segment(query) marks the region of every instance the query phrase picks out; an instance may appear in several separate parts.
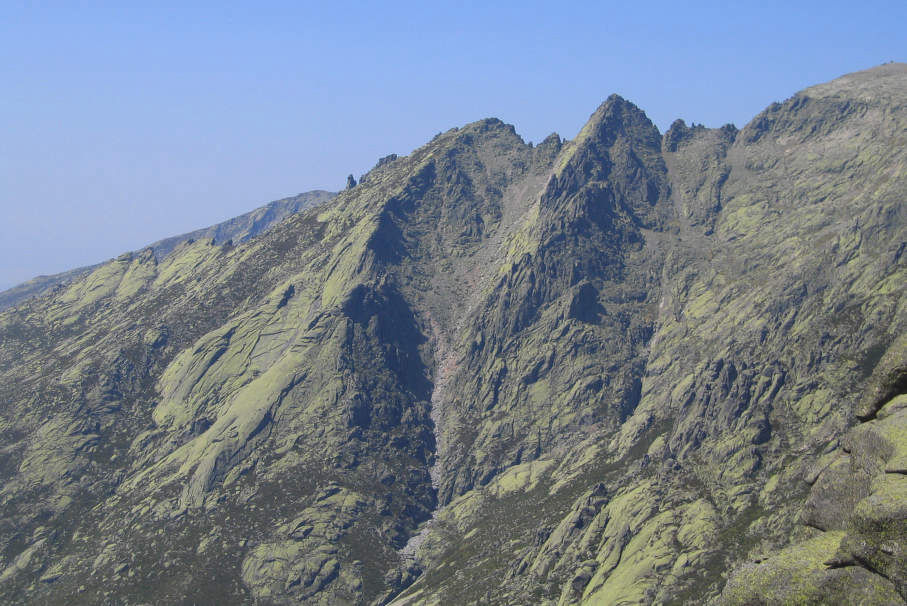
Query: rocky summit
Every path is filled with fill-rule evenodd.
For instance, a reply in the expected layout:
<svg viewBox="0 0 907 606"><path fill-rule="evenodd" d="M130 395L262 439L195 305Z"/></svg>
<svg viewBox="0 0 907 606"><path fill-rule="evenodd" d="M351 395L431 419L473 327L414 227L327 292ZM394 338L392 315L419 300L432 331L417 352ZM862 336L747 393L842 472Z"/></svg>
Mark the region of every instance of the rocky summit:
<svg viewBox="0 0 907 606"><path fill-rule="evenodd" d="M804 90L764 110L744 127L704 128L677 121L662 135L640 108L615 95L606 100L572 141L553 134L535 146L522 140L511 126L492 118L448 130L406 157L389 156L335 197L243 241L185 240L162 255L149 249L117 258L0 315L0 603L21 604L905 604L907 593L907 64L888 64Z"/></svg>

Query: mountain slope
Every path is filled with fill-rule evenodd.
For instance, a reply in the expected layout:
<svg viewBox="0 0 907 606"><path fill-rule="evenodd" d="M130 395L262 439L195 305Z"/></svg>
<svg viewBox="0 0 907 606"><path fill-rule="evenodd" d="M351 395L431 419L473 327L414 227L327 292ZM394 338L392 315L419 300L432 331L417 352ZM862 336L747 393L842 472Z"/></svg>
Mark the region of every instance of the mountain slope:
<svg viewBox="0 0 907 606"><path fill-rule="evenodd" d="M149 245L159 260L167 255L179 244L186 241L207 238L222 242L229 240L241 242L265 231L291 214L322 204L336 194L321 190L314 190L294 196L271 202L254 210L221 223L184 234L164 239ZM87 266L48 276L40 276L21 284L0 292L0 310L15 306L30 298L43 295L58 287L67 285L85 276L99 266Z"/></svg>
<svg viewBox="0 0 907 606"><path fill-rule="evenodd" d="M841 601L905 599L901 562L883 550L899 553L906 539L897 522L872 554L857 553L860 537L871 536L875 499L847 529L822 527L841 497L814 494L847 445L860 392L877 384L885 404L903 385L877 378L895 367L907 316L904 302L907 170L907 66L888 65L807 90L763 112L741 131L674 125L663 137L640 109L615 95L606 100L572 142L552 135L536 147L523 142L511 127L491 118L443 133L409 156L381 162L354 187L244 243L184 242L160 260L150 250L115 260L49 296L0 314L0 478L0 597L7 602L58 603L226 602L231 603L750 603L781 563L797 545L850 545L828 577ZM867 454L861 482L895 460L898 444ZM751 574L753 558L770 562Z"/></svg>

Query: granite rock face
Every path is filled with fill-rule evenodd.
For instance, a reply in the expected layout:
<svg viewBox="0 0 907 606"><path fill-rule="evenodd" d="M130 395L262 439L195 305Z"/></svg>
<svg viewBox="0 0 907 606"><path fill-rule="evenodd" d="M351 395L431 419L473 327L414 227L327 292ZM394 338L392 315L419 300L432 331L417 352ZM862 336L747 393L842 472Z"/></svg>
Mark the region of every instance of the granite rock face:
<svg viewBox="0 0 907 606"><path fill-rule="evenodd" d="M903 382L907 376L907 340L902 336L893 343L875 369L860 405L860 410L874 409L874 418L860 423L845 434L837 451L830 453L831 462L817 475L803 512L802 521L820 531L808 539L769 556L757 564L744 565L730 580L722 595L722 603L733 604L774 603L900 604L907 600L907 475L907 385Z"/></svg>
<svg viewBox="0 0 907 606"><path fill-rule="evenodd" d="M384 158L352 188L243 242L205 239L180 244L162 258L148 251L121 256L58 290L0 313L0 596L4 603L516 604L783 603L903 603L905 598L905 359L907 262L907 66L890 64L806 90L765 110L743 129L675 125L663 136L639 108L615 95L605 100L575 139L526 144L509 125L491 118L443 133L408 156Z"/></svg>

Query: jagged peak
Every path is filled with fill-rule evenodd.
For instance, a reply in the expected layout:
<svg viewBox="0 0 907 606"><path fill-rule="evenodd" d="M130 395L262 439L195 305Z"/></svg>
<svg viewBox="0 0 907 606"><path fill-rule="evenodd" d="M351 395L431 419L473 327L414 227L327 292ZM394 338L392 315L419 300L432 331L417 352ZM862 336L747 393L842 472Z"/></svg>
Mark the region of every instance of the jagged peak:
<svg viewBox="0 0 907 606"><path fill-rule="evenodd" d="M475 137L479 136L479 141L489 138L504 136L513 138L517 142L528 147L527 143L516 131L514 125L506 123L498 118L492 117L467 123L459 127L454 127L435 135L430 141L416 149L410 155L400 157L394 156L394 160L410 158L418 158L432 153L449 146L461 144L471 145L475 143ZM375 168L382 166L380 162Z"/></svg>
<svg viewBox="0 0 907 606"><path fill-rule="evenodd" d="M547 145L559 145L563 142L560 136L557 132L552 132L539 143L539 147Z"/></svg>
<svg viewBox="0 0 907 606"><path fill-rule="evenodd" d="M683 119L676 119L663 136L663 148L667 151L675 152L683 144L689 141L693 136L694 132L694 128L689 127Z"/></svg>
<svg viewBox="0 0 907 606"><path fill-rule="evenodd" d="M592 114L575 138L571 141L564 141L564 149L559 164L558 172L570 164L578 155L583 156L599 156L612 146L619 137L634 141L633 146L655 153L660 153L661 145L661 136L656 126L639 107L617 94L611 94Z"/></svg>
<svg viewBox="0 0 907 606"><path fill-rule="evenodd" d="M469 123L456 130L456 135L455 140L459 142L470 142L470 138L476 135L496 137L498 136L511 137L516 141L523 145L527 145L524 139L518 134L514 125L507 123L495 117L491 117Z"/></svg>
<svg viewBox="0 0 907 606"><path fill-rule="evenodd" d="M513 125L508 124L496 117L488 117L464 125L461 130L475 129L482 130L488 130L501 128L513 131L514 129Z"/></svg>
<svg viewBox="0 0 907 606"><path fill-rule="evenodd" d="M638 106L615 93L610 95L593 113L574 141L578 146L588 142L602 142L607 143L616 133L621 132L628 134L633 130L633 138L641 140L654 149L659 147L661 137L656 126Z"/></svg>
<svg viewBox="0 0 907 606"><path fill-rule="evenodd" d="M733 143L739 130L734 124L728 123L718 128L709 128L701 124L692 123L689 127L683 119L676 119L665 133L662 140L662 149L666 152L675 152L699 137L716 135L728 143Z"/></svg>

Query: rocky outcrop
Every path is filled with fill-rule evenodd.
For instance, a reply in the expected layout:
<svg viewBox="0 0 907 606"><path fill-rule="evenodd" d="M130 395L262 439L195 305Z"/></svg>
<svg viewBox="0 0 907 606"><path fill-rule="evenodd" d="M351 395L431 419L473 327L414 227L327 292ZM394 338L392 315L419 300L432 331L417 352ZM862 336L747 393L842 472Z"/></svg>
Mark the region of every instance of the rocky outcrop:
<svg viewBox="0 0 907 606"><path fill-rule="evenodd" d="M873 419L863 421L844 435L841 446L826 456L827 464L815 478L801 516L802 522L818 530L811 538L745 566L735 572L724 589L720 602L726 604L776 604L799 603L846 604L907 604L907 475L907 383L907 341L902 334L890 347L875 369L858 409L863 412L872 411Z"/></svg>

